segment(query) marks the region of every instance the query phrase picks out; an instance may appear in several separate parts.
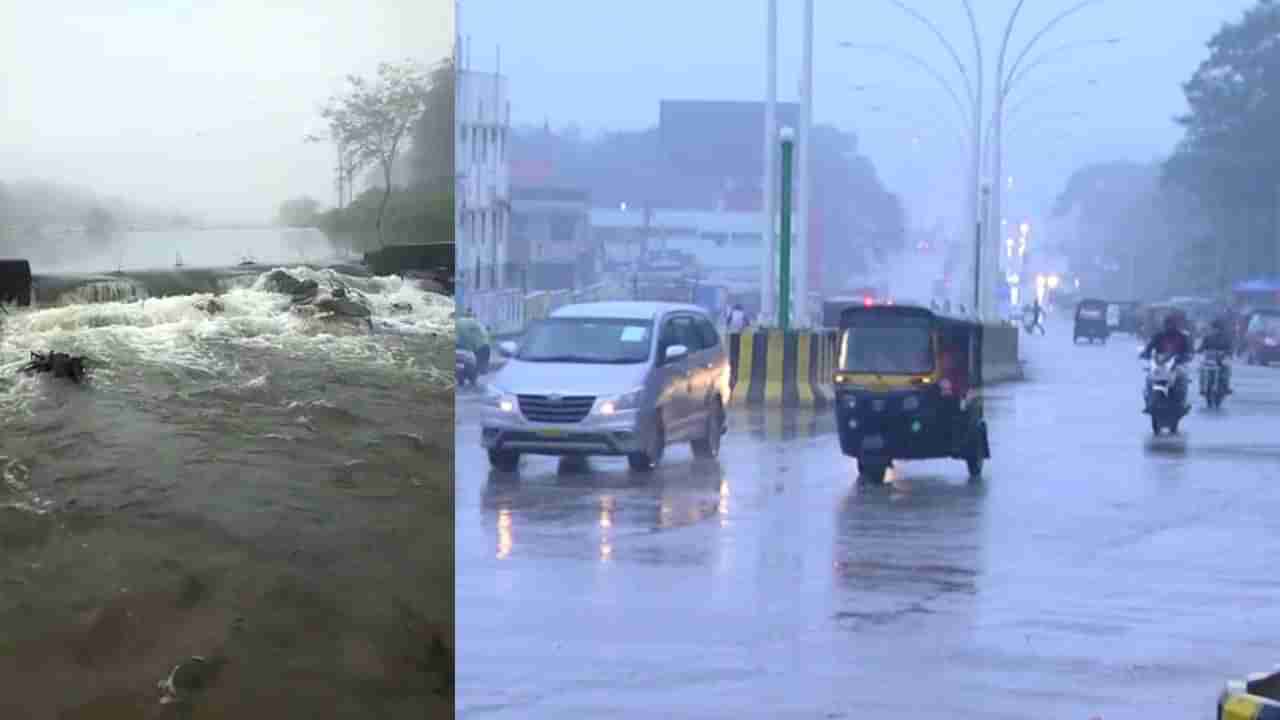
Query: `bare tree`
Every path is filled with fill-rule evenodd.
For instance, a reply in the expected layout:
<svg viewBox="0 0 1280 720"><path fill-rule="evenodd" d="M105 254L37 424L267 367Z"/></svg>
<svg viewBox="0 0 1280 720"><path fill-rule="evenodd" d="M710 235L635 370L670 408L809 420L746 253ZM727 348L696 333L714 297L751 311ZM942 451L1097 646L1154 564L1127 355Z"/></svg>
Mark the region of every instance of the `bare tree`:
<svg viewBox="0 0 1280 720"><path fill-rule="evenodd" d="M320 114L329 124L332 139L342 150L343 172L349 178L361 167L376 164L382 172L384 188L375 223L380 245L385 245L383 230L384 215L392 192L392 180L395 163L415 122L421 117L427 105L431 79L424 68L411 61L400 63L381 63L373 80L348 75L346 91L330 99Z"/></svg>

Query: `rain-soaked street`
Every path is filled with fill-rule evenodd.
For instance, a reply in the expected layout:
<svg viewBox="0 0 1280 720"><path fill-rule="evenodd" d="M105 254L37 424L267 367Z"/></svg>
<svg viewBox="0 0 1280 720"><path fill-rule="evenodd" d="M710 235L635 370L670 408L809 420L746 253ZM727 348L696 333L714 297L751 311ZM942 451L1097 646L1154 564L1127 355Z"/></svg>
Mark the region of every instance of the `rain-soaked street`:
<svg viewBox="0 0 1280 720"><path fill-rule="evenodd" d="M1272 666L1280 656L1280 584L1272 561L1280 546L1280 371L1236 365L1234 394L1218 412L1195 409L1179 438L1152 440L1147 418L1139 412L1141 373L1134 339L1120 335L1107 345L1072 345L1065 324L1055 322L1046 337L1023 338L1030 380L989 389L993 455L982 482L970 484L959 461L902 463L885 486L859 486L852 461L841 457L827 415L787 420L735 415L718 464L694 460L686 448L672 448L657 474L635 475L620 460L602 459L577 468L546 458L525 459L518 478L491 474L481 449L475 396L459 396L457 428L457 543L458 701L459 717L837 718L910 716L936 718L1059 718L1208 717L1225 679Z"/></svg>

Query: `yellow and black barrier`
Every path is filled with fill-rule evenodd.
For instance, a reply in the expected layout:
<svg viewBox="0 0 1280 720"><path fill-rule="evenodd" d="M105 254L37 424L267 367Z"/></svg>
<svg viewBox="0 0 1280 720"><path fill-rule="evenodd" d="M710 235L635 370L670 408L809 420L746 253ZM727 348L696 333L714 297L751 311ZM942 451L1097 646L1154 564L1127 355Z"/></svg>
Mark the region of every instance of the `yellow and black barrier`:
<svg viewBox="0 0 1280 720"><path fill-rule="evenodd" d="M1270 673L1255 673L1242 680L1229 681L1220 696L1217 705L1217 720L1280 720L1280 668Z"/></svg>
<svg viewBox="0 0 1280 720"><path fill-rule="evenodd" d="M732 334L727 337L731 370L732 405L747 407L792 408L828 407L832 399L831 380L835 364L836 333L828 331L795 331L765 330Z"/></svg>

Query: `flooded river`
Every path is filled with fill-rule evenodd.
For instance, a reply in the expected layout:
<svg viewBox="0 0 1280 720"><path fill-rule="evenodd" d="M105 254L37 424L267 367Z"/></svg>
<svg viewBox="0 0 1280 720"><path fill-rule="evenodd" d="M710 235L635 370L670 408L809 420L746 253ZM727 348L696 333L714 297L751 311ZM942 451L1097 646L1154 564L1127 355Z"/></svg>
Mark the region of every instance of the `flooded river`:
<svg viewBox="0 0 1280 720"><path fill-rule="evenodd" d="M415 718L452 716L453 474L452 301L394 277L359 277L328 270L284 265L294 278L347 288L371 309L369 319L343 320L299 312L288 296L273 292L265 271L169 272L157 293L155 277L127 273L0 318L0 681L0 717L69 718L226 717ZM92 364L85 384L16 373L34 350L84 354Z"/></svg>

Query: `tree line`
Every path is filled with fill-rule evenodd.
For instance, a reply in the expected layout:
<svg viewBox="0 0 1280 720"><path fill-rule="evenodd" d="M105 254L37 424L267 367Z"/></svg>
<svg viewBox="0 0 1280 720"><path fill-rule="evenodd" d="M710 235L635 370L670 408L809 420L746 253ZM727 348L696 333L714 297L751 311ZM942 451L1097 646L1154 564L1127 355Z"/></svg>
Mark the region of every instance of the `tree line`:
<svg viewBox="0 0 1280 720"><path fill-rule="evenodd" d="M318 227L337 245L358 251L394 244L453 241L454 224L453 139L455 71L450 59L427 70L412 62L380 64L374 77L348 76L343 92L329 99L319 113L328 125L328 137L312 139L328 142L336 150L335 173L340 199L334 207L322 211L319 201L308 197L290 199L281 205L277 220L282 226ZM362 179L367 188L357 194L350 191Z"/></svg>
<svg viewBox="0 0 1280 720"><path fill-rule="evenodd" d="M1121 248L1123 273L1114 286L1136 286L1139 297L1185 294L1219 295L1244 278L1280 271L1280 132L1280 33L1280 6L1273 0L1261 0L1237 21L1225 23L1207 42L1208 55L1182 86L1189 110L1174 119L1184 134L1166 158L1150 164L1108 163L1082 168L1071 177L1057 202L1055 213L1078 212L1082 240L1072 249L1073 263L1085 264L1108 248Z"/></svg>

